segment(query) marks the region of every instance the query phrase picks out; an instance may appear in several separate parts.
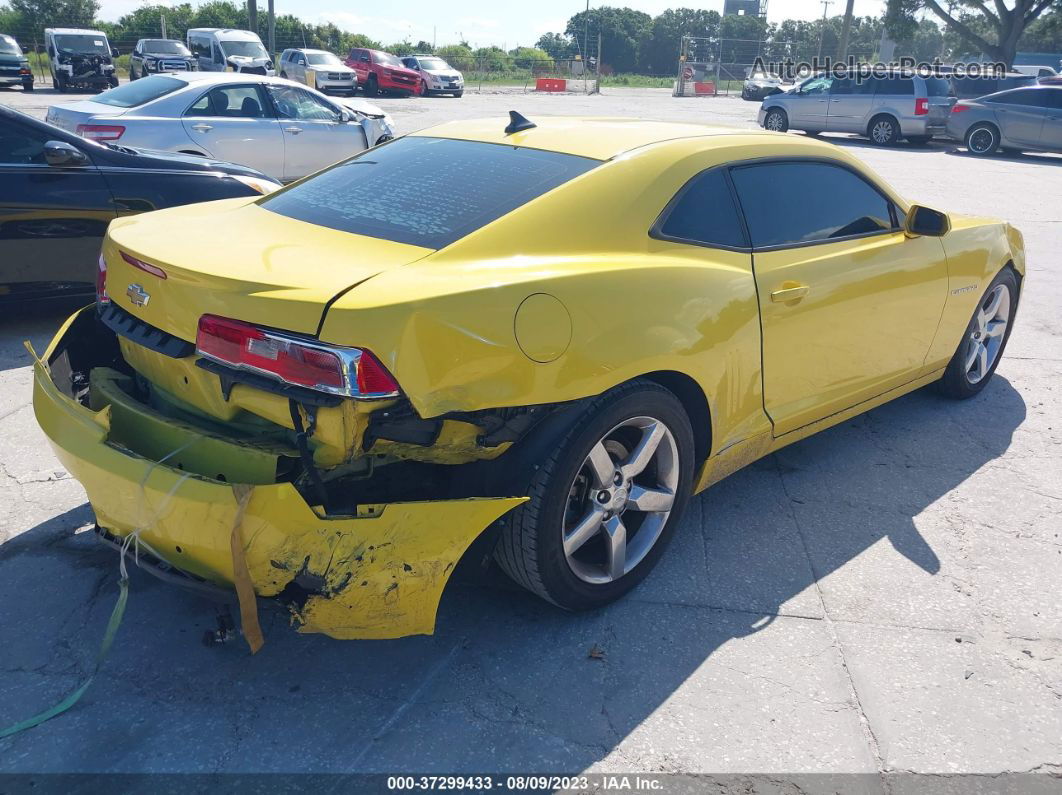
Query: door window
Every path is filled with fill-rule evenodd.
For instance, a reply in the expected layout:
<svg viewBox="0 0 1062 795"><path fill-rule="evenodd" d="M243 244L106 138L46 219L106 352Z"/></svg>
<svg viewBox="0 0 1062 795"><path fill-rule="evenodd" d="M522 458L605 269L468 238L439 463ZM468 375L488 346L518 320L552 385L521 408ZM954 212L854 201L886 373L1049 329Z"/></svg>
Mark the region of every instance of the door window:
<svg viewBox="0 0 1062 795"><path fill-rule="evenodd" d="M848 77L841 79L834 79L830 90L831 96L865 96L874 94L874 82L871 78L863 79L852 77Z"/></svg>
<svg viewBox="0 0 1062 795"><path fill-rule="evenodd" d="M692 179L683 187L665 210L653 231L653 236L685 242L731 248L743 248L748 246L740 219L723 169L717 168L703 172Z"/></svg>
<svg viewBox="0 0 1062 795"><path fill-rule="evenodd" d="M832 78L826 77L818 77L810 79L801 85L800 92L803 95L819 95L829 93L831 84L833 82Z"/></svg>
<svg viewBox="0 0 1062 795"><path fill-rule="evenodd" d="M278 85L269 85L269 91L277 110L278 118L305 121L321 121L340 122L340 113L331 105L307 91L290 86Z"/></svg>
<svg viewBox="0 0 1062 795"><path fill-rule="evenodd" d="M886 232L898 229L897 213L891 202L862 178L842 166L815 162L772 162L732 168L731 172L754 248L791 246Z"/></svg>
<svg viewBox="0 0 1062 795"><path fill-rule="evenodd" d="M240 118L255 118L272 117L267 105L257 85L245 85L224 86L213 89L204 95L191 106L185 115L190 116L198 116Z"/></svg>
<svg viewBox="0 0 1062 795"><path fill-rule="evenodd" d="M0 165L44 164L44 146L46 139L43 135L35 134L23 127L7 120L0 120Z"/></svg>

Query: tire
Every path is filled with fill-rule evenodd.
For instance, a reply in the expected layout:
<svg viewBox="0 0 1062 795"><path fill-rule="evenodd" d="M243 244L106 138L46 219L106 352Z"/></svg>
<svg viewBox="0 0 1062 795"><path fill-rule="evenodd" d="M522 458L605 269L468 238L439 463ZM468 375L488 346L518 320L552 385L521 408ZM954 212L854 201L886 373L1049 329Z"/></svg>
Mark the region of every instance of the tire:
<svg viewBox="0 0 1062 795"><path fill-rule="evenodd" d="M428 97L429 93L426 81L422 80L419 88L418 93L420 97Z"/></svg>
<svg viewBox="0 0 1062 795"><path fill-rule="evenodd" d="M594 609L615 601L637 585L657 563L674 531L691 493L695 445L689 418L675 394L652 382L638 379L589 401L566 427L564 438L530 457L517 452L509 487L531 499L504 519L494 556L503 570L520 585L564 609L575 611ZM645 512L625 500L628 484L637 489L656 486L661 508ZM658 439L647 466L633 473L632 451L651 438ZM624 527L624 565L609 554L610 540ZM589 462L592 450L603 464L603 476L595 476ZM625 479L618 469L625 461L632 465L631 477ZM565 533L569 542L581 535L582 543L565 552Z"/></svg>
<svg viewBox="0 0 1062 795"><path fill-rule="evenodd" d="M286 72L282 71L279 76L283 79L288 79Z"/></svg>
<svg viewBox="0 0 1062 795"><path fill-rule="evenodd" d="M65 75L58 73L53 76L53 84L56 90L60 93L66 93L68 90L68 83Z"/></svg>
<svg viewBox="0 0 1062 795"><path fill-rule="evenodd" d="M24 92L33 92L35 88L33 81L24 81L22 85Z"/></svg>
<svg viewBox="0 0 1062 795"><path fill-rule="evenodd" d="M461 98L463 95L463 90L459 91L457 91L453 93L454 98Z"/></svg>
<svg viewBox="0 0 1062 795"><path fill-rule="evenodd" d="M777 108L772 108L767 113L764 120L764 129L780 132L787 132L789 128L789 124L787 115L784 110Z"/></svg>
<svg viewBox="0 0 1062 795"><path fill-rule="evenodd" d="M1018 295L1018 281L1014 271L1007 266L998 273L981 298L954 354L938 384L939 391L946 396L955 399L967 399L979 393L992 378L1008 342L1016 315Z"/></svg>
<svg viewBox="0 0 1062 795"><path fill-rule="evenodd" d="M917 146L922 146L929 143L933 136L929 135L922 135L920 136L907 136L906 139L909 144Z"/></svg>
<svg viewBox="0 0 1062 795"><path fill-rule="evenodd" d="M111 75L108 79L108 85L110 88L114 88L118 87L120 83L119 78L115 75Z"/></svg>
<svg viewBox="0 0 1062 795"><path fill-rule="evenodd" d="M364 89L366 96L374 97L379 94L378 78L371 73L366 83L365 89Z"/></svg>
<svg viewBox="0 0 1062 795"><path fill-rule="evenodd" d="M999 130L992 123L977 123L968 130L964 140L965 145L969 154L980 157L992 156L997 151L1000 141Z"/></svg>
<svg viewBox="0 0 1062 795"><path fill-rule="evenodd" d="M873 145L882 146L893 146L897 144L900 138L900 128L896 119L888 115L880 115L873 118L870 122L867 129L867 135Z"/></svg>

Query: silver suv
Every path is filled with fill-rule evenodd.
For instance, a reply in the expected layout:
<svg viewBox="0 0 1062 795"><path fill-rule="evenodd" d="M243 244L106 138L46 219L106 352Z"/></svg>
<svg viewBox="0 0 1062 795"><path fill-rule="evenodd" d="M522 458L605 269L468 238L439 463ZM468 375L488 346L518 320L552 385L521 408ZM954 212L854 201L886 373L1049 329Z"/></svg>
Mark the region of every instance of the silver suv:
<svg viewBox="0 0 1062 795"><path fill-rule="evenodd" d="M949 112L955 101L948 79L941 77L923 77L916 74L898 73L860 78L854 75L839 78L829 74L810 77L788 92L767 97L762 103L758 117L759 124L766 129L785 132L791 128L811 133L844 132L867 136L875 144L884 146L896 144L902 137L912 143L924 143L935 135L944 135Z"/></svg>

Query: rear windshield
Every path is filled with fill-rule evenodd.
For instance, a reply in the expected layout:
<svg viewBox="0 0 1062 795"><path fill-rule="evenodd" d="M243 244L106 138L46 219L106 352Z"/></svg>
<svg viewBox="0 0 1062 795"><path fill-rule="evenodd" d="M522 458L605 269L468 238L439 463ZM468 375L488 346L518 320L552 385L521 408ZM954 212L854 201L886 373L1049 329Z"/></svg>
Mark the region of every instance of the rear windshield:
<svg viewBox="0 0 1062 795"><path fill-rule="evenodd" d="M444 247L539 196L599 165L601 161L572 155L495 144L423 137L406 137L365 152L261 201L261 206L280 215L346 232L435 249Z"/></svg>
<svg viewBox="0 0 1062 795"><path fill-rule="evenodd" d="M944 97L948 96L952 93L951 84L946 78L940 77L924 77L928 97Z"/></svg>
<svg viewBox="0 0 1062 795"><path fill-rule="evenodd" d="M7 54L21 56L22 52L19 46L14 39L5 35L0 35L0 54Z"/></svg>
<svg viewBox="0 0 1062 795"><path fill-rule="evenodd" d="M129 108L136 107L163 96L187 85L185 81L168 76L156 75L140 79L103 92L92 99L95 102L121 108Z"/></svg>

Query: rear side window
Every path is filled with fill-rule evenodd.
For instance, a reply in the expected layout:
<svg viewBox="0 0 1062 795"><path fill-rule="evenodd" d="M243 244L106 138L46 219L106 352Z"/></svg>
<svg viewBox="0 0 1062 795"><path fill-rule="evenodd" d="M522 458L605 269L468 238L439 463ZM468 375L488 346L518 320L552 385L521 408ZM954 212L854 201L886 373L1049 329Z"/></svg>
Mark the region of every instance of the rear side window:
<svg viewBox="0 0 1062 795"><path fill-rule="evenodd" d="M884 95L895 96L914 96L914 83L913 78L893 75L881 78L877 80L876 94L880 96Z"/></svg>
<svg viewBox="0 0 1062 795"><path fill-rule="evenodd" d="M111 106L123 108L130 108L140 106L186 86L186 82L176 78L160 75L155 75L140 79L103 92L95 97L91 101Z"/></svg>
<svg viewBox="0 0 1062 795"><path fill-rule="evenodd" d="M846 237L886 232L896 228L895 213L890 201L863 179L844 167L814 162L774 162L733 168L731 173L748 226L754 248L825 242Z"/></svg>
<svg viewBox="0 0 1062 795"><path fill-rule="evenodd" d="M596 167L602 161L566 154L495 144L424 137L406 137L364 152L294 186L265 198L259 205L278 214L336 230L435 249L442 248L558 186Z"/></svg>
<svg viewBox="0 0 1062 795"><path fill-rule="evenodd" d="M215 88L202 96L186 111L185 116L241 118L260 118L271 117L272 113L258 86L245 84Z"/></svg>
<svg viewBox="0 0 1062 795"><path fill-rule="evenodd" d="M711 246L721 246L731 248L742 248L748 246L741 221L739 217L723 170L718 168L701 173L688 182L674 198L654 230L654 236L662 238Z"/></svg>

